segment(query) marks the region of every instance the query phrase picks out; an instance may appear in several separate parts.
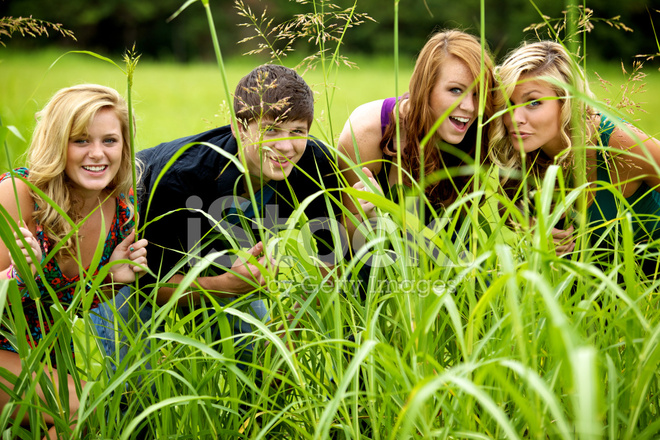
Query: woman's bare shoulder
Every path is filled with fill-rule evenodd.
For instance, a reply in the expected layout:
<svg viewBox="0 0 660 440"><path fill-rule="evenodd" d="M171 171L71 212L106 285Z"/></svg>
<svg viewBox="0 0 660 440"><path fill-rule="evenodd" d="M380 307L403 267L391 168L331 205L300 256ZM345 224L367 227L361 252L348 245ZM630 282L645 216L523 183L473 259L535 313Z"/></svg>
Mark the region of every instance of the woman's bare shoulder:
<svg viewBox="0 0 660 440"><path fill-rule="evenodd" d="M34 210L34 201L28 185L18 178L14 179L8 178L0 182L0 204L17 220L18 211L16 207L16 203L17 197L20 204L20 207L23 218L26 221L31 219L31 215Z"/></svg>
<svg viewBox="0 0 660 440"><path fill-rule="evenodd" d="M345 147L353 144L353 138L360 147L360 151L364 149L369 150L379 148L380 141L382 137L380 114L383 100L376 100L361 105L355 109L347 120L340 136L340 144Z"/></svg>

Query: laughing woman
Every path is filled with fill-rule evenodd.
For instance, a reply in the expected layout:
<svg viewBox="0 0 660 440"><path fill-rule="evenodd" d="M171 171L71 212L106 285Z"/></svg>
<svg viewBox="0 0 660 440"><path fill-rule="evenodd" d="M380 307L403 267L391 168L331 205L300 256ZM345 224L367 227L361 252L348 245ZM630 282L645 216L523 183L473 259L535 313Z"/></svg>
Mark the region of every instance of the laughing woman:
<svg viewBox="0 0 660 440"><path fill-rule="evenodd" d="M475 159L482 162L484 158L475 158L477 126L476 122L479 112L479 88L485 88L484 121L492 114L492 60L488 52L473 35L457 30L446 30L432 35L420 52L410 81L409 92L400 97L382 99L364 104L355 109L346 123L339 139L340 151L353 163L348 163L340 157L339 163L348 185L363 191L367 186L360 179L355 169L361 168L365 175L390 198L396 199L396 191L390 189L399 183L410 187L436 172L455 168ZM468 184L472 176L455 176L450 179L435 182L424 188L427 201L437 210L452 203ZM364 200L357 199L367 217L376 216L374 205ZM358 210L352 199L346 196L344 203L355 214ZM397 165L397 151L401 157L403 182L399 181ZM431 135L424 152L420 146L425 137ZM351 232L355 226L347 221L347 227ZM440 123L435 132L431 130L439 119Z"/></svg>
<svg viewBox="0 0 660 440"><path fill-rule="evenodd" d="M0 279L15 279L22 294L22 306L29 334L16 334L16 338L26 338L32 347L37 347L55 324L51 311L52 297L46 284L56 293L59 303L66 309L80 290L80 274L89 270L99 242L104 243L101 258L94 275L105 265L117 260L130 260L133 264L111 264L106 282L111 292L113 283L123 284L132 282L143 272L146 265L146 240L135 240L132 189L131 155L129 145L129 124L127 103L114 89L96 85L80 85L58 91L38 116L38 121L27 156L28 168L19 168L15 172L22 180L5 174L0 182L0 203L7 218L1 221L17 224L29 250L17 234L13 258L6 243L0 243ZM0 366L18 376L21 372L21 361L15 347L6 336L11 330L3 325L0 340ZM73 379L68 375L69 403L72 417L76 416L79 404ZM78 225L74 229L28 182L51 199ZM21 251L32 269L29 273L19 273L13 263ZM33 278L40 292L30 292L26 287L27 278ZM7 394L0 392L0 408L11 400ZM51 257L50 251L61 242L63 246ZM46 424L53 425L53 419L45 412ZM101 299L94 297L91 303L94 308ZM37 266L42 266L43 277L37 271ZM57 381L58 375L54 373L51 380ZM52 359L53 346L48 348ZM11 389L12 385L0 378ZM41 302L34 300L40 294Z"/></svg>
<svg viewBox="0 0 660 440"><path fill-rule="evenodd" d="M618 237L603 237L607 225L613 224L627 212L632 212L634 221L632 225L636 243L643 243L660 239L660 178L658 174L660 163L660 142L623 121L612 121L586 104L581 96L594 100L583 72L561 44L549 40L524 45L512 52L496 70L501 92L497 109L506 111L492 126L490 141L492 160L502 168L522 170L521 150L525 152L527 171L539 182L550 164L556 163L562 166L569 179L578 171L573 168L574 139L586 139L586 180L592 182L587 201L587 212L593 231L592 244L609 246ZM575 244L569 239L572 228L564 231L554 230L554 236L558 253L571 252ZM645 261L645 273L655 272L657 256Z"/></svg>

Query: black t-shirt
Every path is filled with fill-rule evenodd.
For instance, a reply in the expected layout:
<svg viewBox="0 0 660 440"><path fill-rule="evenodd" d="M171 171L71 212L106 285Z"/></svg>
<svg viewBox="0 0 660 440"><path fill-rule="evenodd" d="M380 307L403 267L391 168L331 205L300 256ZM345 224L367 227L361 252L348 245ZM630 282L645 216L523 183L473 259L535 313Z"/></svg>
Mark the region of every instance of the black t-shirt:
<svg viewBox="0 0 660 440"><path fill-rule="evenodd" d="M164 282L166 274L184 258L188 259L186 265L192 266L196 259L189 256L205 256L214 251L225 251L232 248L249 248L262 238L263 228L259 230L257 224L264 226L268 234L284 229L284 225L297 207L308 197L323 189L337 189L338 181L333 158L325 145L313 139L308 140L305 152L286 180L269 182L262 190L256 190L257 212L255 216L251 203L245 203L250 197L236 198L244 193L243 174L238 168L237 143L228 125L205 132L164 143L152 148L140 151L137 155L144 167L139 195L140 205L140 225L146 225L144 236L149 242L148 252L149 266ZM340 212L329 206L325 196L321 194L306 201L310 204L303 210L310 227L326 243L329 239L329 224ZM215 272L219 273L231 266L232 252L215 259ZM257 223L252 217L261 218Z"/></svg>

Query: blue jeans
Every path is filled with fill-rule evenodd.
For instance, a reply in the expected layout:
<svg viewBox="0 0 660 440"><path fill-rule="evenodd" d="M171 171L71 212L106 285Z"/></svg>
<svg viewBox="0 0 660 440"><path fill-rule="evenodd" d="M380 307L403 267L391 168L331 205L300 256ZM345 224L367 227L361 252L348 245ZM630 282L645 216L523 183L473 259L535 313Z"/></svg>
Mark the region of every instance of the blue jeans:
<svg viewBox="0 0 660 440"><path fill-rule="evenodd" d="M134 334L138 333L139 327L145 322L149 321L153 313L152 306L140 302L139 310L135 309L137 301L129 286L123 286L114 297L99 305L96 309L91 310L89 316L95 328L105 355L116 358L119 364L123 360L129 349L130 345L123 333L123 327L128 325ZM117 325L115 330L115 320L117 320Z"/></svg>
<svg viewBox="0 0 660 440"><path fill-rule="evenodd" d="M119 365L129 351L130 345L125 336L121 334L123 327L129 325L134 334L138 334L139 329L152 319L153 313L153 306L140 299L137 301L129 286L124 286L116 293L115 297L101 304L95 309L91 311L89 315L98 335L106 355L114 358ZM250 324L241 320L228 315L227 317L233 325L233 332L241 348L251 349L251 343L250 338L240 338L240 335L252 332ZM269 312L262 300L257 300L250 303L249 314L263 321ZM115 334L115 319L123 323L116 326L120 335ZM234 298L228 298L225 303L231 302ZM186 308L180 308L181 312L185 313ZM217 330L215 334L220 335Z"/></svg>

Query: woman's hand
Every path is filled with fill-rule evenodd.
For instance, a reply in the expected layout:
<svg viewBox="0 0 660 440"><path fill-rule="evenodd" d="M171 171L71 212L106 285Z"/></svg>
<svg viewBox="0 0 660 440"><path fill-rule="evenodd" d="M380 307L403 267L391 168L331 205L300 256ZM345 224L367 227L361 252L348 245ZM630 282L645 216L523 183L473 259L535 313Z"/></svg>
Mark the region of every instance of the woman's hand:
<svg viewBox="0 0 660 440"><path fill-rule="evenodd" d="M117 245L110 258L108 263L123 259L130 260L133 264L124 263L112 265L109 270L113 282L127 284L136 280L136 272L140 277L145 273L145 269L141 266L147 267L147 252L146 247L148 243L146 239L142 239L135 242L135 230L132 230L130 234L119 244Z"/></svg>
<svg viewBox="0 0 660 440"><path fill-rule="evenodd" d="M575 240L573 236L574 228L572 224L569 228L564 230L556 228L553 228L551 232L555 246L555 251L557 256L562 256L572 252L575 247Z"/></svg>
<svg viewBox="0 0 660 440"><path fill-rule="evenodd" d="M38 261L33 261L28 250L19 236L18 233L14 232L14 236L18 245L30 266L31 271L31 275L33 278L37 270L37 267L41 262L43 256L41 248L37 240L29 229L24 227L19 227L19 231L22 235L35 257ZM11 265L16 266L10 254ZM26 274L20 274L21 277L28 275Z"/></svg>
<svg viewBox="0 0 660 440"><path fill-rule="evenodd" d="M358 201L367 218L372 218L376 216L376 212L374 204L363 199L358 199ZM381 188L370 169L366 167L363 167L362 170L374 186L379 190L381 194L383 193ZM353 188L360 191L373 192L371 188L365 183L361 181L357 181L353 186Z"/></svg>

